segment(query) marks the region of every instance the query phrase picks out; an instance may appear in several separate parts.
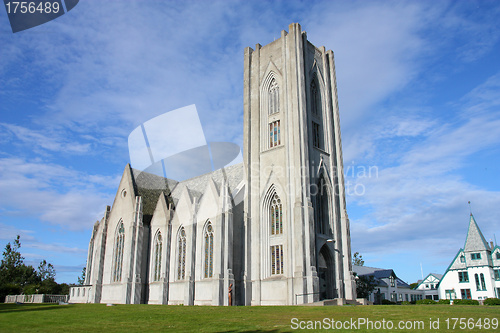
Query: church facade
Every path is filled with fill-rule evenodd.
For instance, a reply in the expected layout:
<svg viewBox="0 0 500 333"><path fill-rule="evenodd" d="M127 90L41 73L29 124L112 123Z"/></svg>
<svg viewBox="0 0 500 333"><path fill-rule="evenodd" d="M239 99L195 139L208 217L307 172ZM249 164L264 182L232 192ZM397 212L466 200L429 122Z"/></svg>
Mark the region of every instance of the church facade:
<svg viewBox="0 0 500 333"><path fill-rule="evenodd" d="M265 46L258 45L244 50L244 142L242 163L180 182L146 173L126 165L112 208L108 206L103 218L94 225L89 247L85 283L70 290L70 302L138 304L231 305L286 305L310 303L324 299L354 300L356 296L351 261L349 221L346 210L339 114L333 51L311 45L299 24L290 24L288 32L282 31L280 38Z"/></svg>

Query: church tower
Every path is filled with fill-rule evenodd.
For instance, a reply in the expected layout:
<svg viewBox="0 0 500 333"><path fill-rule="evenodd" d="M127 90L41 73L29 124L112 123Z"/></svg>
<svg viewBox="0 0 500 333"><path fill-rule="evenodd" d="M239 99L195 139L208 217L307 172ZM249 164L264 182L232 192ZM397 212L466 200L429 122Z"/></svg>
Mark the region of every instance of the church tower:
<svg viewBox="0 0 500 333"><path fill-rule="evenodd" d="M333 52L322 47L318 48L311 44L298 23L289 25L289 32L282 31L281 38L265 46L256 45L255 50L246 47L244 59L244 164L246 179L247 193L244 204L244 220L245 240L243 277L245 289L245 304L250 305L301 304L325 299L340 298L351 300L356 298L351 263L349 222L346 211L339 115Z"/></svg>

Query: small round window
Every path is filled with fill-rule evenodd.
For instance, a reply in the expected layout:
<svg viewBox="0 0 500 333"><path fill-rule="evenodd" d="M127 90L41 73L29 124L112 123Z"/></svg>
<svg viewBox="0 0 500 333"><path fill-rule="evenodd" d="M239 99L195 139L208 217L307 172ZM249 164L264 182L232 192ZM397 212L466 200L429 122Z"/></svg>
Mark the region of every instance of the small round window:
<svg viewBox="0 0 500 333"><path fill-rule="evenodd" d="M124 188L121 193L121 195L124 199L126 197L127 193L127 192Z"/></svg>

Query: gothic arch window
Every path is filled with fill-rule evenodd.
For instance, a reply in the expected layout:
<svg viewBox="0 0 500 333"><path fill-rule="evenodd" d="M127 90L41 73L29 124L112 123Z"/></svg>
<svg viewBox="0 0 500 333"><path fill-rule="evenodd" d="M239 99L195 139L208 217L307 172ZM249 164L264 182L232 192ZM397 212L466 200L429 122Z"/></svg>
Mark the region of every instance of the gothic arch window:
<svg viewBox="0 0 500 333"><path fill-rule="evenodd" d="M181 280L185 279L185 275L186 253L186 233L184 227L181 227L178 233L178 236L177 241L178 247L177 252L178 250L177 267L177 280Z"/></svg>
<svg viewBox="0 0 500 333"><path fill-rule="evenodd" d="M281 137L281 115L282 115L280 103L280 90L279 81L277 75L274 71L270 71L263 83L261 92L262 98L262 108L263 112L267 112L267 122L262 124L264 130L263 133L263 141L266 145L262 149L267 149L280 146L282 142ZM266 120L266 115L263 115L263 120Z"/></svg>
<svg viewBox="0 0 500 333"><path fill-rule="evenodd" d="M281 200L277 194L275 193L272 199L270 207L270 225L271 235L275 235L282 234L283 232L283 222L282 205Z"/></svg>
<svg viewBox="0 0 500 333"><path fill-rule="evenodd" d="M269 115L271 115L279 112L280 111L279 98L279 87L276 81L277 80L273 78L270 84L268 93L269 95Z"/></svg>
<svg viewBox="0 0 500 333"><path fill-rule="evenodd" d="M125 231L124 227L123 222L119 222L116 233L115 240L114 258L113 265L113 272L112 276L113 282L117 282L121 281L123 261L124 243Z"/></svg>
<svg viewBox="0 0 500 333"><path fill-rule="evenodd" d="M312 142L314 147L318 148L323 149L322 110L321 95L319 90L319 86L316 74L314 74L310 85L311 111L313 118L311 125Z"/></svg>
<svg viewBox="0 0 500 333"><path fill-rule="evenodd" d="M153 247L154 250L153 255L154 256L153 261L154 265L153 270L153 281L160 281L161 277L161 271L162 253L163 241L162 236L160 231L158 231L155 237Z"/></svg>
<svg viewBox="0 0 500 333"><path fill-rule="evenodd" d="M475 275L476 288L479 292L481 290L481 286L479 281L479 277L477 273Z"/></svg>
<svg viewBox="0 0 500 333"><path fill-rule="evenodd" d="M204 248L205 252L204 271L204 278L211 278L213 275L213 247L214 233L212 224L209 220L205 228L204 235L204 243L205 241Z"/></svg>
<svg viewBox="0 0 500 333"><path fill-rule="evenodd" d="M284 224L284 213L283 211L284 203L276 192L273 185L266 196L264 208L264 211L267 216L266 219L267 227L265 228L267 231L267 241L266 245L269 257L265 259L269 266L267 275L277 275L284 274L284 248L283 244Z"/></svg>
<svg viewBox="0 0 500 333"><path fill-rule="evenodd" d="M327 235L331 235L332 231L330 225L330 203L329 190L326 182L324 177L320 176L319 180L316 187L315 191L313 191L314 199L313 201L314 205L314 213L316 224L316 228L318 233Z"/></svg>

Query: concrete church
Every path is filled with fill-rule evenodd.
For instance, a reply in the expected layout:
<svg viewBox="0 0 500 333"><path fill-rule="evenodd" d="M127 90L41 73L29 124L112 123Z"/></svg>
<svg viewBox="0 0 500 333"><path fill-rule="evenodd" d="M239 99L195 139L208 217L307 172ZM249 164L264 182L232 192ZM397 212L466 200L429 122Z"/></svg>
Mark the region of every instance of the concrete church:
<svg viewBox="0 0 500 333"><path fill-rule="evenodd" d="M346 211L340 127L333 51L311 45L299 24L291 24L288 32L282 31L281 38L265 46L258 45L244 50L244 134L243 163L180 182L139 171L126 166L112 208L108 206L103 218L94 225L89 247L85 284L71 289L70 302L138 304L231 305L288 305L309 303L325 299L338 299L338 303L356 298L351 262L349 221Z"/></svg>

